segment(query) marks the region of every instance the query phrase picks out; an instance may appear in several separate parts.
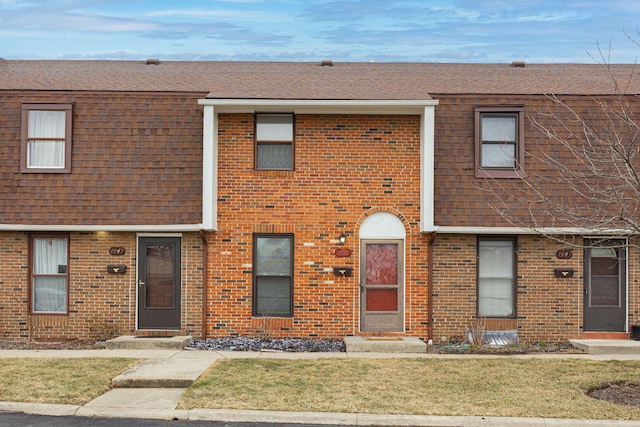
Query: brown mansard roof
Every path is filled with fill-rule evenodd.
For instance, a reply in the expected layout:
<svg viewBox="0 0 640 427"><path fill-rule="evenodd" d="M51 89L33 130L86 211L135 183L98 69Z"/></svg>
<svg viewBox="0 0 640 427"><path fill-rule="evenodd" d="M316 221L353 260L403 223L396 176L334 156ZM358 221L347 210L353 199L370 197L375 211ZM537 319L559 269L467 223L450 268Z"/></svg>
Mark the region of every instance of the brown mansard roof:
<svg viewBox="0 0 640 427"><path fill-rule="evenodd" d="M617 64L607 67L597 64L501 64L390 63L345 63L337 62L322 66L320 62L195 62L133 61L82 61L0 60L0 90L106 91L195 92L208 93L210 98L247 99L306 99L403 100L430 99L432 95L463 94L566 94L591 95L614 94L615 90L609 70L618 77L619 86L625 93L640 94L640 71L634 64Z"/></svg>

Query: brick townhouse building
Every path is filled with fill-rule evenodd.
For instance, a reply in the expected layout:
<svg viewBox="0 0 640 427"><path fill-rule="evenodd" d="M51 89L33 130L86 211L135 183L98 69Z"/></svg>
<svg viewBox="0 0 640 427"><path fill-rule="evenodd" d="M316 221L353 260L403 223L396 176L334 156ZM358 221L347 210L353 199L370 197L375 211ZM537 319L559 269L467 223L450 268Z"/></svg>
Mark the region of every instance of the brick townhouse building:
<svg viewBox="0 0 640 427"><path fill-rule="evenodd" d="M517 330L522 340L563 340L597 334L628 337L640 306L640 258L628 232L607 230L580 231L549 218L546 227L558 236L572 235L577 247L568 249L565 241L541 236L526 226L530 206L514 207L509 217L498 213L500 196L491 188L518 185L523 176L550 173L535 153L545 149L558 154L553 140L533 126L531 116L545 123L550 94L560 95L572 109L587 108L594 98L614 98L617 93L604 66L588 65L377 63L294 63L119 61L0 61L0 336L9 339L56 339L95 338L113 334L218 336L249 335L332 338L356 335L397 335L439 340L459 336L480 319L488 330ZM615 245L582 250L580 245L606 234ZM542 183L543 189L571 198L565 187ZM639 93L640 82L632 78L625 90L631 95ZM632 66L613 66L618 73L631 73ZM616 266L603 274L601 265Z"/></svg>

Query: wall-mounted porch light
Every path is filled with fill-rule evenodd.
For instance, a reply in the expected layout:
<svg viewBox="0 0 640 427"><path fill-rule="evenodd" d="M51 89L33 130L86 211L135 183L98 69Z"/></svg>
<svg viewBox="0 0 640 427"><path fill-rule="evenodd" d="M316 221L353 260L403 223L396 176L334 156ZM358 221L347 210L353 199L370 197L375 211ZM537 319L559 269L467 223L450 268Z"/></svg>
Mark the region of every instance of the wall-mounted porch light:
<svg viewBox="0 0 640 427"><path fill-rule="evenodd" d="M341 244L345 244L346 240L346 236L343 232L339 237L339 241Z"/></svg>

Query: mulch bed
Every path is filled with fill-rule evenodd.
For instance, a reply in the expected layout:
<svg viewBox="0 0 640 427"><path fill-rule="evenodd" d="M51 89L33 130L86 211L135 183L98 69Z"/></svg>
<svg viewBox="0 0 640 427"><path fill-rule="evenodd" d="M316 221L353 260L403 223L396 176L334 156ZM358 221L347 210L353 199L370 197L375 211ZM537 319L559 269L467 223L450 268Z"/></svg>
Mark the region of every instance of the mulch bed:
<svg viewBox="0 0 640 427"><path fill-rule="evenodd" d="M343 340L318 340L289 338L281 339L266 339L238 336L240 337L231 337L200 339L195 339L190 343L189 347L197 350L221 350L244 351L262 351L266 350L271 351L294 352L345 352L346 348Z"/></svg>
<svg viewBox="0 0 640 427"><path fill-rule="evenodd" d="M428 352L440 354L491 354L508 355L550 353L577 354L584 354L584 351L576 348L567 342L562 342L546 343L538 342L536 343L521 343L517 345L507 345L498 347L483 345L485 346L478 346L461 343L451 343L443 345L434 345L428 347Z"/></svg>
<svg viewBox="0 0 640 427"><path fill-rule="evenodd" d="M593 398L609 402L620 405L640 407L640 385L633 383L623 382L625 383L615 383L605 384L598 387L587 392L587 395Z"/></svg>
<svg viewBox="0 0 640 427"><path fill-rule="evenodd" d="M246 337L225 337L223 338L194 339L189 348L200 350L218 350L257 351L266 350L290 352L345 352L345 347L342 340L314 340L289 338L285 339L265 339ZM560 342L556 343L521 343L517 345L509 345L501 347L481 346L474 346L462 343L449 343L445 345L434 345L428 346L427 352L438 354L501 354L506 355L540 353L575 353L579 354L584 352L572 346L567 342ZM0 340L0 349L16 349L21 350L34 349L38 350L55 349L101 349L105 347L105 341L75 340L40 340L36 341L20 340Z"/></svg>
<svg viewBox="0 0 640 427"><path fill-rule="evenodd" d="M22 341L12 340L0 340L0 349L7 350L43 350L66 349L70 350L91 349L101 349L105 348L105 341L73 340L44 340L32 341L26 340Z"/></svg>

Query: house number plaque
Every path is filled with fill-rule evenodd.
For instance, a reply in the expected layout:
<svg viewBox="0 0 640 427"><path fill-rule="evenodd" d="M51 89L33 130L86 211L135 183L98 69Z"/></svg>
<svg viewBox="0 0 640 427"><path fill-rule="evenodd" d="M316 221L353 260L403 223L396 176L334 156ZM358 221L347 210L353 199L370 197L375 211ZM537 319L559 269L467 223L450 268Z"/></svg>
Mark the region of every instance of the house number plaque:
<svg viewBox="0 0 640 427"><path fill-rule="evenodd" d="M334 255L337 257L347 257L351 256L352 252L351 249L347 248L339 248L334 251Z"/></svg>
<svg viewBox="0 0 640 427"><path fill-rule="evenodd" d="M556 258L559 259L571 259L573 255L573 250L570 248L564 248L562 249L558 249L556 252Z"/></svg>
<svg viewBox="0 0 640 427"><path fill-rule="evenodd" d="M123 247L111 247L109 250L109 254L113 256L121 256L126 254L126 249Z"/></svg>

